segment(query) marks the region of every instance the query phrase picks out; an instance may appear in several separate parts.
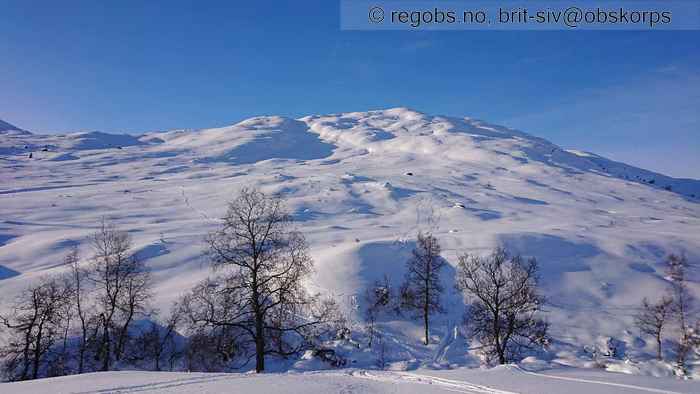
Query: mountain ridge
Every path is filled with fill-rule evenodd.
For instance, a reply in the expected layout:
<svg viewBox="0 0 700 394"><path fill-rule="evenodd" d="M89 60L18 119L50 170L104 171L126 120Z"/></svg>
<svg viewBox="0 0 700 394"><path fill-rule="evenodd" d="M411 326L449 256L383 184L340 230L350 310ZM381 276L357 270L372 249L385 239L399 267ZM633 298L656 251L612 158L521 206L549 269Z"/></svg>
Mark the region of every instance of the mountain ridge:
<svg viewBox="0 0 700 394"><path fill-rule="evenodd" d="M252 134L244 137L234 134L244 132L253 133L271 127L281 132L297 130L296 138L304 135L297 132L301 129L298 122L305 123L308 131L317 134L333 143L357 144L361 145L391 139L408 130L405 126L422 122L424 127L416 127L411 131L417 133L465 133L477 138L519 138L535 144L541 144L540 148L551 150L550 155L572 155L582 168L663 189L671 190L692 198L700 197L700 180L692 178L677 178L612 160L594 153L571 149L564 149L543 138L521 131L472 118L440 115L430 115L405 107L321 115L309 115L295 119L287 117L273 115L252 117L228 126L200 129L179 129L167 131L149 132L138 135L95 132L87 133L72 133L57 135L31 135L48 141L47 145L53 145L57 148L66 150L115 148L145 143L152 145L162 143L165 150L169 144L182 148L211 145L209 149L223 152L219 156L208 160L226 161L226 144L235 144L243 140L253 140ZM379 133L366 130L362 133L340 133L338 130L349 130L361 123L357 119L370 120L374 117L396 122L394 126ZM324 119L337 119L343 126L331 133L324 129ZM71 140L89 139L89 143L59 143ZM411 147L425 151L425 147L415 146ZM34 141L36 147L43 145ZM565 160L571 162L572 156ZM311 152L308 157L315 156ZM308 138L305 142L312 143ZM8 124L16 130L21 130ZM548 154L543 151L538 154ZM249 161L257 157L252 156Z"/></svg>
<svg viewBox="0 0 700 394"><path fill-rule="evenodd" d="M0 132L12 131L17 132L28 133L28 132L13 125L0 119Z"/></svg>

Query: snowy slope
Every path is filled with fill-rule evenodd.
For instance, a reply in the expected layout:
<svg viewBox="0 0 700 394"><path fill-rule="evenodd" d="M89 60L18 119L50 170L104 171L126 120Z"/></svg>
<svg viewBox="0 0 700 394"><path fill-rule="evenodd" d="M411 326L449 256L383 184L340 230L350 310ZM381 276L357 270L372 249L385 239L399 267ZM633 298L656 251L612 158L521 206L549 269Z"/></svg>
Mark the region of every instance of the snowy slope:
<svg viewBox="0 0 700 394"><path fill-rule="evenodd" d="M464 355L465 340L455 335L464 305L450 285L459 253L484 253L499 244L539 259L555 343L550 358L573 365L589 348L611 336L626 344L626 354L639 360L650 356L653 347L630 328L634 310L643 296L654 297L664 289L662 259L668 252L685 252L692 262L700 258L700 199L700 181L675 179L582 152L565 150L538 137L473 119L429 115L403 108L298 118L256 117L226 128L149 133L142 136L83 133L63 135L0 134L0 300L8 300L30 280L61 269L61 259L71 245L79 244L84 257L90 255L86 240L104 214L132 233L139 253L153 271L157 282L155 305L163 308L209 272L202 255L202 237L216 226L227 202L244 186L255 186L266 192L283 195L310 244L316 264L313 288L331 293L347 304L386 271L397 284L417 230L431 230L443 244L443 255L451 264L445 273L449 314L438 317L433 346L420 347L420 328L407 321L386 321L383 329L404 346L391 357L408 368L430 364L467 365L475 361ZM691 289L700 297L700 287L694 282Z"/></svg>
<svg viewBox="0 0 700 394"><path fill-rule="evenodd" d="M416 393L527 394L596 394L697 393L700 389L700 383L696 381L682 381L675 379L640 378L597 371L571 370L531 372L510 365L489 370L475 370L461 369L445 371L420 370L411 372L356 370L278 374L246 374L122 372L94 373L7 384L0 384L0 388L16 394L40 394L48 392L57 394L80 393L131 393L135 392L156 393L258 393L262 394L281 393L399 393L410 394Z"/></svg>

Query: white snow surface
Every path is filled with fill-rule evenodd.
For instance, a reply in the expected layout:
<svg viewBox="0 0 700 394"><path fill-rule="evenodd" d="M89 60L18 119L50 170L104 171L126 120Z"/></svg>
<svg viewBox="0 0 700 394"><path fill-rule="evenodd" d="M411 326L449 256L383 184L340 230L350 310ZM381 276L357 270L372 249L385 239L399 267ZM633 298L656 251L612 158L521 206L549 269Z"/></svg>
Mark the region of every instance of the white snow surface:
<svg viewBox="0 0 700 394"><path fill-rule="evenodd" d="M245 185L282 196L308 241L317 267L308 287L336 296L359 321L362 313L350 307L368 285L386 273L398 285L417 231L431 231L443 245L443 256L450 264L444 273L447 313L436 317L431 346L420 346L421 327L406 319L384 319L380 327L394 343L390 357L392 369L441 368L479 365L459 331L464 303L452 286L457 257L464 253L486 254L497 244L539 260L554 344L547 355L537 355L551 364L585 367L591 364L586 351L612 338L621 342L624 356L609 363L608 370L662 376L673 374L666 366L648 367L654 344L632 327L633 315L642 297L657 298L666 287L662 263L667 252L684 253L696 263L700 255L700 181L672 178L578 151L568 151L530 134L472 119L429 115L404 108L287 119L274 116L256 117L228 127L148 133L142 136L114 135L96 132L46 136L26 132L0 133L0 308L7 308L14 295L40 276L62 270L63 257L72 245L78 245L85 260L91 255L87 239L104 215L132 234L136 249L154 274L156 286L153 306L163 309L211 272L203 256L203 237L217 226L229 200ZM181 379L181 375L143 374L123 377L125 387L153 381ZM372 390L388 383L338 374L338 379L345 379ZM691 272L691 292L700 297L697 272ZM294 382L316 381L304 374L284 376ZM85 378L99 387L103 375L96 374ZM77 377L53 379L70 385Z"/></svg>
<svg viewBox="0 0 700 394"><path fill-rule="evenodd" d="M612 374L604 372L575 369L569 370L550 370L543 372L531 372L513 364L487 370L475 369L392 371L349 369L345 370L262 374L218 373L181 373L128 371L118 372L94 373L14 383L0 384L0 388L15 394L63 394L132 393L136 392L151 393L258 393L262 394L279 393L389 393L416 394L421 393L521 394L638 394L659 393L670 394L700 392L700 382Z"/></svg>

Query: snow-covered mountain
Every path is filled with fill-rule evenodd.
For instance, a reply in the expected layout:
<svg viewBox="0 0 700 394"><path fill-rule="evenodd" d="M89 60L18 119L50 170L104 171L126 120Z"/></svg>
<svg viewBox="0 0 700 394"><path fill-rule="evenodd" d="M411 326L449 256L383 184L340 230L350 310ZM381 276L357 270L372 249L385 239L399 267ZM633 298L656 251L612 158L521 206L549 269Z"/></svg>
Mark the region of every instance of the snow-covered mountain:
<svg viewBox="0 0 700 394"><path fill-rule="evenodd" d="M140 254L154 273L157 285L155 304L164 307L209 273L202 254L204 235L216 226L226 204L244 186L256 186L264 192L282 194L310 244L316 267L313 286L348 302L364 291L364 287L387 272L397 284L403 277L405 259L419 230L431 230L443 245L443 256L454 266L460 253L485 253L498 244L539 260L555 345L553 358L568 359L611 336L623 342L629 355L651 353L654 345L641 340L631 323L634 310L644 296L655 298L665 287L662 261L667 252L685 253L692 262L700 257L700 180L673 178L617 162L589 153L563 149L539 137L474 119L427 115L403 107L385 110L309 116L298 119L269 116L252 118L229 127L149 133L141 136L82 133L49 136L26 133L0 133L0 299L7 300L30 280L60 269L63 256L71 245L79 244L84 257L90 255L86 239L104 214L132 233ZM461 321L462 299L450 288L454 268L446 270L448 311L435 327L436 347L406 347L404 359L442 363L466 363L453 329ZM407 322L396 322L386 327L407 344L419 343L420 330ZM690 289L700 297L700 288L695 281Z"/></svg>
<svg viewBox="0 0 700 394"><path fill-rule="evenodd" d="M30 134L30 133L0 119L0 136L17 135L26 135Z"/></svg>
<svg viewBox="0 0 700 394"><path fill-rule="evenodd" d="M21 130L15 126L0 119L0 131L17 130Z"/></svg>

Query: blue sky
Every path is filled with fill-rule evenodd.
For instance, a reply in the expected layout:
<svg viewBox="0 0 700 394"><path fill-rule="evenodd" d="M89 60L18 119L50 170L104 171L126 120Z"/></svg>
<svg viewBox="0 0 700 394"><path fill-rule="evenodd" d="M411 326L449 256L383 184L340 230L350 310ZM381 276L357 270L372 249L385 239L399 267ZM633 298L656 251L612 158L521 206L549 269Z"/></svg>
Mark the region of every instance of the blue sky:
<svg viewBox="0 0 700 394"><path fill-rule="evenodd" d="M177 128L199 128L226 125L255 115L276 114L296 117L309 114L355 111L402 106L433 114L464 115L514 127L548 139L564 147L588 150L631 164L677 176L700 178L700 31L609 32L593 31L340 31L338 2L328 1L261 2L21 1L3 1L0 27L0 119L39 133L95 130L132 133Z"/></svg>

